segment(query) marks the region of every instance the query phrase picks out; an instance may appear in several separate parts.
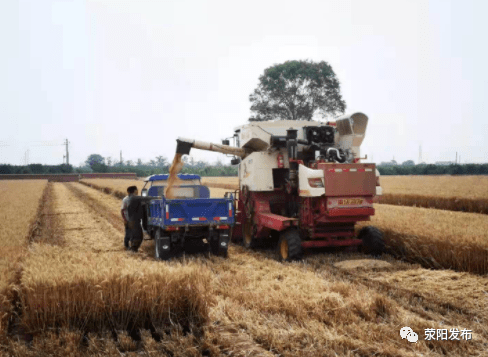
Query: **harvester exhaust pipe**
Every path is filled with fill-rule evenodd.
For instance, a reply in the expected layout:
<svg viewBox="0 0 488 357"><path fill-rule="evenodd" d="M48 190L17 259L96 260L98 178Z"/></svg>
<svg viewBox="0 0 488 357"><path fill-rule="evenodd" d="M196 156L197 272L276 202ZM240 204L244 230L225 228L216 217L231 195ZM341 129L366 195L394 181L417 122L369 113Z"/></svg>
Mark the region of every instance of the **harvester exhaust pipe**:
<svg viewBox="0 0 488 357"><path fill-rule="evenodd" d="M287 130L287 138L286 136L287 144L288 156L290 161L289 166L290 167L289 172L289 178L291 186L291 189L295 190L298 186L298 163L296 162L297 158L297 130L291 128Z"/></svg>

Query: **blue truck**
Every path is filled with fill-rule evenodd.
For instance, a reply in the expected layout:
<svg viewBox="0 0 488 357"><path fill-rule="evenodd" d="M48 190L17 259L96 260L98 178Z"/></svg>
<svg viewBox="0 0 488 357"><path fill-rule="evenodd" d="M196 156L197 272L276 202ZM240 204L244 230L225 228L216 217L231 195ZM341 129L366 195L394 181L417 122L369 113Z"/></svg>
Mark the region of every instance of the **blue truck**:
<svg viewBox="0 0 488 357"><path fill-rule="evenodd" d="M227 257L231 230L235 223L234 197L230 194L222 198L210 198L209 188L201 184L200 175L178 174L179 182L173 188L173 199L166 198L165 193L168 183L169 174L161 174L148 177L140 194L144 197L144 209L143 228L150 237L155 240L155 259L169 260L177 250L184 250L186 246L206 246L211 254Z"/></svg>

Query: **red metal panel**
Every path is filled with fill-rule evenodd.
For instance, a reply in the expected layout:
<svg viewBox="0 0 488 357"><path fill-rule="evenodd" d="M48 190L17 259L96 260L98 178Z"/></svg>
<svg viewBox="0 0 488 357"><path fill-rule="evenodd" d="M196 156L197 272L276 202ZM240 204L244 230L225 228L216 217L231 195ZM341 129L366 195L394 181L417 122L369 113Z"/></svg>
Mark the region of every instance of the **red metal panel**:
<svg viewBox="0 0 488 357"><path fill-rule="evenodd" d="M324 181L326 196L374 196L376 193L376 187L375 164L348 164L326 163L318 163L317 168L324 170ZM372 171L366 171L366 169L370 170Z"/></svg>
<svg viewBox="0 0 488 357"><path fill-rule="evenodd" d="M350 223L360 221L367 221L371 220L369 215L367 216L323 216L316 219L316 223L327 224L332 222L335 223Z"/></svg>
<svg viewBox="0 0 488 357"><path fill-rule="evenodd" d="M321 240L317 241L304 241L301 243L302 247L306 248L319 247L326 247L347 246L355 246L360 245L362 244L362 240L358 239L347 239L345 240L329 240L325 241Z"/></svg>
<svg viewBox="0 0 488 357"><path fill-rule="evenodd" d="M315 232L313 235L314 240L315 239L320 238L324 238L343 237L350 237L355 235L355 232L353 231L347 231L337 232L331 231L333 232L323 232L319 233Z"/></svg>
<svg viewBox="0 0 488 357"><path fill-rule="evenodd" d="M374 208L336 208L332 209L328 209L328 215L333 217L336 216L369 216L374 215L375 211Z"/></svg>
<svg viewBox="0 0 488 357"><path fill-rule="evenodd" d="M298 224L298 219L290 218L270 213L258 213L255 218L256 223L264 227L279 231L281 231L291 226Z"/></svg>

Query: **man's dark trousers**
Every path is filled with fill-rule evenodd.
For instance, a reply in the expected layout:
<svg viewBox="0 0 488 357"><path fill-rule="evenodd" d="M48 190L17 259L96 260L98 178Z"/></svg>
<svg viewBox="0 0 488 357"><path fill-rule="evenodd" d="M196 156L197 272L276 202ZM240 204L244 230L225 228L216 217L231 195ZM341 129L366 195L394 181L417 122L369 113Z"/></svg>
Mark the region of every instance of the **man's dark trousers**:
<svg viewBox="0 0 488 357"><path fill-rule="evenodd" d="M140 221L129 221L128 226L129 226L130 234L130 249L136 252L137 252L142 243L143 237L143 233Z"/></svg>
<svg viewBox="0 0 488 357"><path fill-rule="evenodd" d="M131 231L131 230L129 227L128 223L129 222L125 223L125 229L124 246L126 250L130 249Z"/></svg>

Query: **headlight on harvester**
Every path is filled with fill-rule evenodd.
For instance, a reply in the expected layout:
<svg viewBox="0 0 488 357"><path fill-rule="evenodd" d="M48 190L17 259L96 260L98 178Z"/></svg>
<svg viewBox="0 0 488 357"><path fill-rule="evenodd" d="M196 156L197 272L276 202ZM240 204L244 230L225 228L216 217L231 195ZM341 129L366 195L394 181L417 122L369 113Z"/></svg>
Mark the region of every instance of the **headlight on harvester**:
<svg viewBox="0 0 488 357"><path fill-rule="evenodd" d="M308 181L310 187L315 188L323 188L324 186L323 182L321 178L309 178Z"/></svg>

